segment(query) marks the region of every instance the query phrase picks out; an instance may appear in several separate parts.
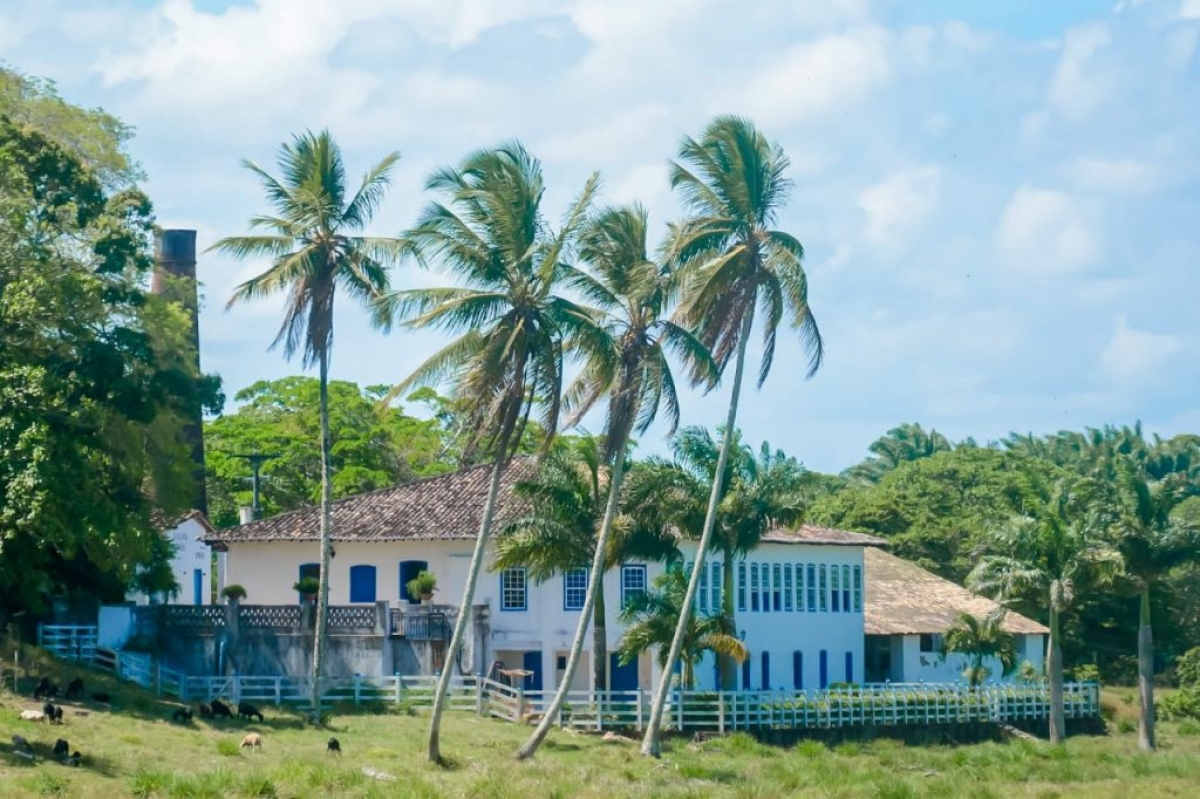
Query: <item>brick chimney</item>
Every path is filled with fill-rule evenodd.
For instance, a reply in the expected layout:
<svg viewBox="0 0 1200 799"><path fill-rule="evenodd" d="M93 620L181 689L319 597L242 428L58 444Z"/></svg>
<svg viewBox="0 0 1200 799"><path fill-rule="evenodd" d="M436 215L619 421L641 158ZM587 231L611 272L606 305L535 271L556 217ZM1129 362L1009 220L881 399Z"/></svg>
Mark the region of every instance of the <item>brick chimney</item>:
<svg viewBox="0 0 1200 799"><path fill-rule="evenodd" d="M160 230L156 242L155 267L151 284L151 292L178 303L188 311L191 319L191 338L195 356L195 368L200 374L200 360L198 314L198 292L196 276L196 230ZM195 492L192 507L207 514L202 410L198 402L189 412L190 418L184 429L184 437L190 444L194 464Z"/></svg>

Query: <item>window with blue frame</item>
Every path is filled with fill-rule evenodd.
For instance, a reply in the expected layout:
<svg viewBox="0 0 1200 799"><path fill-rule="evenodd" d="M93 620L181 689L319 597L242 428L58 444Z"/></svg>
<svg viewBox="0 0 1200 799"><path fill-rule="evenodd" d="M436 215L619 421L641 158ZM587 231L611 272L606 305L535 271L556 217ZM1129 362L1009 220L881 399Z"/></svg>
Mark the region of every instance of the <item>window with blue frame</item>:
<svg viewBox="0 0 1200 799"><path fill-rule="evenodd" d="M828 687L828 651L823 649L819 653L819 686L822 690Z"/></svg>
<svg viewBox="0 0 1200 799"><path fill-rule="evenodd" d="M714 612L719 612L722 607L723 575L722 564L714 561L711 565L711 607Z"/></svg>
<svg viewBox="0 0 1200 799"><path fill-rule="evenodd" d="M831 612L840 612L841 604L840 577L840 569L835 565L831 567L831 584L832 589L831 600Z"/></svg>
<svg viewBox="0 0 1200 799"><path fill-rule="evenodd" d="M798 650L793 652L793 688L800 691L804 688L803 671L803 653Z"/></svg>
<svg viewBox="0 0 1200 799"><path fill-rule="evenodd" d="M772 607L774 611L778 612L783 610L782 603L783 581L782 583L782 566L779 564L774 564L772 568Z"/></svg>
<svg viewBox="0 0 1200 799"><path fill-rule="evenodd" d="M760 609L760 573L759 564L753 562L750 567L751 581L750 593L751 603L751 612L758 612Z"/></svg>
<svg viewBox="0 0 1200 799"><path fill-rule="evenodd" d="M862 571L860 566L857 565L853 567L853 608L854 612L862 612Z"/></svg>
<svg viewBox="0 0 1200 799"><path fill-rule="evenodd" d="M785 612L789 612L793 610L793 569L792 564L788 563L783 566L784 574L784 608Z"/></svg>
<svg viewBox="0 0 1200 799"><path fill-rule="evenodd" d="M808 564L806 570L807 592L807 608L808 612L815 612L817 608L816 605L816 570L814 564Z"/></svg>
<svg viewBox="0 0 1200 799"><path fill-rule="evenodd" d="M374 603L376 599L376 567L371 565L358 565L350 567L349 571L350 583L350 595L349 602L354 603Z"/></svg>
<svg viewBox="0 0 1200 799"><path fill-rule="evenodd" d="M527 579L526 568L505 568L500 575L501 580L500 601L502 611L527 611Z"/></svg>
<svg viewBox="0 0 1200 799"><path fill-rule="evenodd" d="M746 612L747 608L747 565L745 561L738 562L738 595L737 606L739 612Z"/></svg>
<svg viewBox="0 0 1200 799"><path fill-rule="evenodd" d="M819 567L819 587L818 591L819 609L820 612L827 612L828 608L828 594L827 571L827 566L822 563Z"/></svg>
<svg viewBox="0 0 1200 799"><path fill-rule="evenodd" d="M851 612L851 584L850 567L846 565L842 567L842 585L843 597L842 604L843 612Z"/></svg>
<svg viewBox="0 0 1200 799"><path fill-rule="evenodd" d="M626 606L632 597L646 593L647 587L647 566L640 564L628 564L621 567L621 601L622 607Z"/></svg>
<svg viewBox="0 0 1200 799"><path fill-rule="evenodd" d="M795 568L796 592L796 610L803 613L806 609L805 602L805 585L804 572L805 568L802 563L796 563Z"/></svg>
<svg viewBox="0 0 1200 799"><path fill-rule="evenodd" d="M853 653L848 650L845 654L845 681L848 683L854 683Z"/></svg>
<svg viewBox="0 0 1200 799"><path fill-rule="evenodd" d="M769 652L764 651L761 658L761 684L760 689L765 691L771 689L770 662Z"/></svg>
<svg viewBox="0 0 1200 799"><path fill-rule="evenodd" d="M563 604L564 610L570 611L583 609L588 583L588 570L585 566L566 570L563 575Z"/></svg>
<svg viewBox="0 0 1200 799"><path fill-rule="evenodd" d="M769 612L771 609L770 596L770 568L769 564L762 564L761 569L761 605L763 612Z"/></svg>
<svg viewBox="0 0 1200 799"><path fill-rule="evenodd" d="M708 575L709 571L707 567L702 567L701 569L698 589L697 594L697 603L700 611L705 612L708 610Z"/></svg>

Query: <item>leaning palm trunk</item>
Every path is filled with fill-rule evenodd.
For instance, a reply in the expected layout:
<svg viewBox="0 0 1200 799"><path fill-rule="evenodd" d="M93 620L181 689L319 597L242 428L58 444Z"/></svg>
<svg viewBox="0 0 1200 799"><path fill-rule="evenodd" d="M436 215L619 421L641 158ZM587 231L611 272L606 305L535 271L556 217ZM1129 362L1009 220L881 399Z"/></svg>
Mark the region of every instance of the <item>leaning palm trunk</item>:
<svg viewBox="0 0 1200 799"><path fill-rule="evenodd" d="M593 611L593 690L607 690L609 686L608 673L607 627L606 620L606 604L603 578L601 574L601 579L597 580L597 594Z"/></svg>
<svg viewBox="0 0 1200 799"><path fill-rule="evenodd" d="M1138 636L1139 696L1139 747L1146 751L1152 751L1156 748L1155 729L1155 709L1153 685L1153 642L1151 621L1149 581L1142 585L1140 601L1140 623Z"/></svg>
<svg viewBox="0 0 1200 799"><path fill-rule="evenodd" d="M737 638L737 633L734 598L734 554L731 548L727 548L723 558L722 579L723 583L721 612L722 632L730 637ZM737 660L730 654L717 654L721 690L726 691L737 690L736 675Z"/></svg>
<svg viewBox="0 0 1200 799"><path fill-rule="evenodd" d="M481 571L497 505L500 486L508 458L507 451L513 425L509 424L499 439L486 500L463 594L449 647L444 658L442 670L437 685L431 713L428 744L428 757L431 762L441 764L440 743L440 726L450 682L453 675L454 665L463 646L478 578Z"/></svg>
<svg viewBox="0 0 1200 799"><path fill-rule="evenodd" d="M533 733L517 752L517 759L526 759L534 755L557 718L564 703L580 659L588 628L603 578L609 537L617 514L622 480L626 446L622 445L616 451L610 483L610 492L602 524L597 539L585 599L563 676L550 705ZM596 644L594 657L600 657L604 655ZM599 684L592 687L596 691L604 691L605 685ZM603 628L597 626L597 640Z"/></svg>
<svg viewBox="0 0 1200 799"><path fill-rule="evenodd" d="M1050 611L1048 662L1048 677L1050 701L1049 736L1052 743L1059 744L1065 740L1065 716L1063 690L1063 664L1059 632L1059 611L1052 605Z"/></svg>
<svg viewBox="0 0 1200 799"><path fill-rule="evenodd" d="M322 694L322 680L326 646L332 540L331 475L331 439L329 421L328 392L328 350L323 350L319 357L319 406L321 449L321 477L320 564L318 598L316 613L311 701L313 718L316 722L320 723L320 705Z"/></svg>
<svg viewBox="0 0 1200 799"><path fill-rule="evenodd" d="M675 665L679 658L690 621L701 574L705 567L705 558L715 525L717 511L723 487L723 480L735 431L736 417L744 369L747 345L753 322L753 306L745 312L740 332L731 398L724 430L722 444L716 467L703 530L696 551L694 565L688 583L680 615L660 680L652 701L651 712L641 749L643 755L658 757L661 753L660 731L666 699Z"/></svg>

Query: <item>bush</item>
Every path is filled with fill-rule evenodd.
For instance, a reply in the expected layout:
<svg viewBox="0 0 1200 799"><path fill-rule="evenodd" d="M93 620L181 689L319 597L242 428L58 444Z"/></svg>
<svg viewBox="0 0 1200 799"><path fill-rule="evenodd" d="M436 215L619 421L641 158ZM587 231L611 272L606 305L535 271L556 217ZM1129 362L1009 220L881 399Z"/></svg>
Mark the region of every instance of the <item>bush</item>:
<svg viewBox="0 0 1200 799"><path fill-rule="evenodd" d="M1099 683L1100 681L1100 668L1094 664L1081 664L1072 670L1073 681Z"/></svg>
<svg viewBox="0 0 1200 799"><path fill-rule="evenodd" d="M320 588L320 582L318 578L310 576L306 576L295 582L292 588L301 594L308 596L316 595Z"/></svg>
<svg viewBox="0 0 1200 799"><path fill-rule="evenodd" d="M1183 654L1177 661L1175 665L1176 676L1181 687L1200 687L1200 647L1196 647Z"/></svg>
<svg viewBox="0 0 1200 799"><path fill-rule="evenodd" d="M239 601L244 600L247 596L247 592L245 588L239 584L230 584L221 590L221 596L226 599L235 599Z"/></svg>
<svg viewBox="0 0 1200 799"><path fill-rule="evenodd" d="M416 577L412 579L405 585L410 597L414 600L418 600L425 596L432 595L436 589L437 579L435 575L429 571L421 570Z"/></svg>
<svg viewBox="0 0 1200 799"><path fill-rule="evenodd" d="M1157 704L1157 712L1163 718L1169 720L1200 719L1200 686L1193 686L1179 690L1176 694L1164 696Z"/></svg>

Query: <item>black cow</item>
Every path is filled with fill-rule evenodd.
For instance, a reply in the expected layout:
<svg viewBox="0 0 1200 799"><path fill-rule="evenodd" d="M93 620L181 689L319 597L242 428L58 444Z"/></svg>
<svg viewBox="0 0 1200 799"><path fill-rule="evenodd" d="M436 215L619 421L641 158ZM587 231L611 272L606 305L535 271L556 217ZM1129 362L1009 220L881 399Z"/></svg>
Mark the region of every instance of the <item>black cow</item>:
<svg viewBox="0 0 1200 799"><path fill-rule="evenodd" d="M193 718L193 713L191 709L187 707L176 709L172 714L172 719L174 722L185 723L190 723Z"/></svg>
<svg viewBox="0 0 1200 799"><path fill-rule="evenodd" d="M70 754L70 749L68 741L60 738L55 742L53 750L54 756L61 759L66 757Z"/></svg>
<svg viewBox="0 0 1200 799"><path fill-rule="evenodd" d="M328 753L340 756L342 752L341 746L339 740L335 737L330 737L327 742L327 753Z"/></svg>
<svg viewBox="0 0 1200 799"><path fill-rule="evenodd" d="M208 719L213 718L213 710L211 705L207 703L202 703L197 707L201 718Z"/></svg>
<svg viewBox="0 0 1200 799"><path fill-rule="evenodd" d="M239 718L248 719L256 717L260 723L265 720L263 714L254 705L244 702L238 702L237 711Z"/></svg>
<svg viewBox="0 0 1200 799"><path fill-rule="evenodd" d="M61 706L56 706L48 701L43 707L43 711L49 724L62 724L63 710Z"/></svg>
<svg viewBox="0 0 1200 799"><path fill-rule="evenodd" d="M70 757L64 757L62 760L63 764L68 766L77 767L81 764L83 755L77 750L72 753Z"/></svg>
<svg viewBox="0 0 1200 799"><path fill-rule="evenodd" d="M211 704L212 713L214 718L233 718L233 712L229 705L228 705L219 699L214 699Z"/></svg>
<svg viewBox="0 0 1200 799"><path fill-rule="evenodd" d="M39 682L35 689L34 696L35 699L48 699L56 697L58 693L58 687L47 677L43 677Z"/></svg>
<svg viewBox="0 0 1200 799"><path fill-rule="evenodd" d="M80 677L76 677L68 684L65 695L65 698L69 700L81 700L85 681Z"/></svg>

